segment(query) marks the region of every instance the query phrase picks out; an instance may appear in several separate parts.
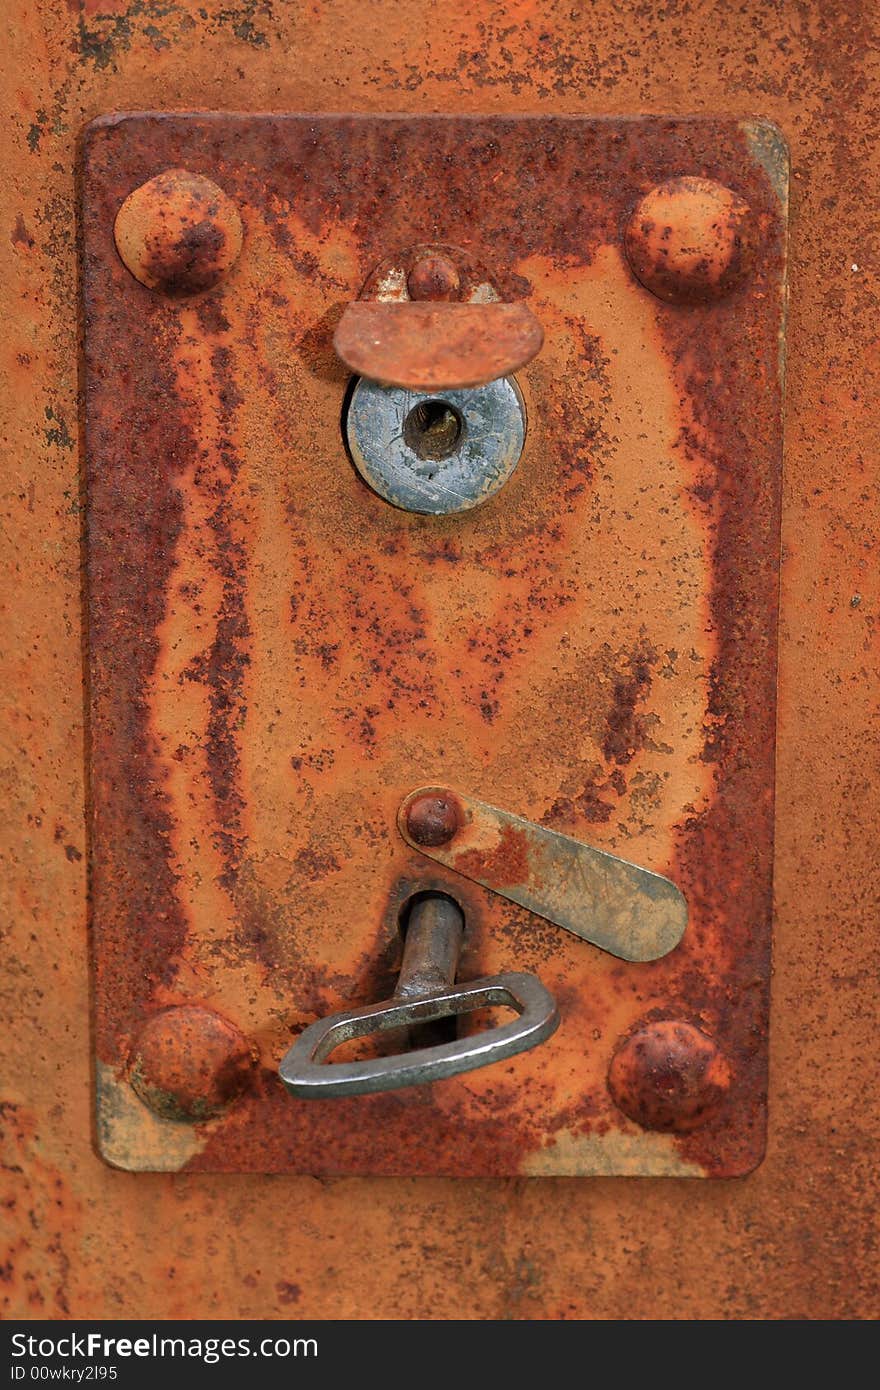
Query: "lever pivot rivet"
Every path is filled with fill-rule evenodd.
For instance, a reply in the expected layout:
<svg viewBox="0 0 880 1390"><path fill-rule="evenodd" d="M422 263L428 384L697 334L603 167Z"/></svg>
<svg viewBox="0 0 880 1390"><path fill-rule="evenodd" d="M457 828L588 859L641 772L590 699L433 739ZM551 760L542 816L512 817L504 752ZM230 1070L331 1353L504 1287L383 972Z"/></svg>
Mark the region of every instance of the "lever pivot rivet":
<svg viewBox="0 0 880 1390"><path fill-rule="evenodd" d="M460 830L462 822L460 805L452 795L441 793L428 793L415 798L406 810L406 826L409 837L417 844L427 847L438 847L449 843Z"/></svg>
<svg viewBox="0 0 880 1390"><path fill-rule="evenodd" d="M447 301L458 298L461 284L459 272L453 262L447 257L437 254L432 254L418 259L410 270L407 279L407 287L410 297L414 300Z"/></svg>

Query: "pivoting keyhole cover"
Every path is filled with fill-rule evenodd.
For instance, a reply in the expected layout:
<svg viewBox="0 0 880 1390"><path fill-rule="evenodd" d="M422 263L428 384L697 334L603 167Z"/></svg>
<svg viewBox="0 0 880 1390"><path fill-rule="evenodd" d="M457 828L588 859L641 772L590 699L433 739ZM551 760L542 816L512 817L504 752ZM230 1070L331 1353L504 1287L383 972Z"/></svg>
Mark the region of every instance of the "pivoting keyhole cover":
<svg viewBox="0 0 880 1390"><path fill-rule="evenodd" d="M94 121L83 144L82 215L95 1042L100 1148L109 1163L129 1169L366 1174L739 1175L760 1161L765 1130L787 160L773 127L724 119L144 114ZM463 923L455 962L424 1007L441 1021L492 980L491 1007L513 1009L496 1038L467 1010L424 1072L363 1018L377 1004L398 1021L412 903L453 902ZM416 1083L307 1099L316 1066ZM329 1054L324 1034L340 1015L353 1032ZM457 1064L496 1043L491 1066ZM291 1094L278 1068L294 1053Z"/></svg>
<svg viewBox="0 0 880 1390"><path fill-rule="evenodd" d="M541 326L527 303L505 304L489 272L460 247L416 245L383 262L370 275L358 301L348 306L334 336L334 347L344 363L358 372L345 413L345 432L352 459L366 482L385 500L411 511L439 515L469 510L489 499L508 481L522 453L527 430L523 397L512 373L532 360L544 341Z"/></svg>

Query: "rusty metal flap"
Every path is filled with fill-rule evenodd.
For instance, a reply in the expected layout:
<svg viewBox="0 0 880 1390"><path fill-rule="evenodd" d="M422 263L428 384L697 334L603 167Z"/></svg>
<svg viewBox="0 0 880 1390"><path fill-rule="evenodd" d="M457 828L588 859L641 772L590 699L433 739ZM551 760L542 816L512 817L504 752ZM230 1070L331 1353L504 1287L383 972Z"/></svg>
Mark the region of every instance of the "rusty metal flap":
<svg viewBox="0 0 880 1390"><path fill-rule="evenodd" d="M374 303L361 301L348 305L334 336L334 348L347 366L353 371L386 384L427 391L477 386L517 372L539 351L543 337L540 324L525 304Z"/></svg>

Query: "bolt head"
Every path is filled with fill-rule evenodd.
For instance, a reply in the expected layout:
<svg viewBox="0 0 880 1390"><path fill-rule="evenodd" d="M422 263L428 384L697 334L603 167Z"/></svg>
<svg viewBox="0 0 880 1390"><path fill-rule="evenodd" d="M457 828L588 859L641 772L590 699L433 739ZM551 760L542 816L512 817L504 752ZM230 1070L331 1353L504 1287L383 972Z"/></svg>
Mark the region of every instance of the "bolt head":
<svg viewBox="0 0 880 1390"><path fill-rule="evenodd" d="M118 253L129 271L146 287L172 295L189 295L212 288L224 277L238 257L242 244L242 222L236 206L223 190L207 178L180 168L162 172L134 190L120 207L113 229Z"/></svg>
<svg viewBox="0 0 880 1390"><path fill-rule="evenodd" d="M414 300L448 301L458 299L461 284L459 272L453 262L447 257L437 254L431 254L418 259L410 269L407 279L407 287L410 297Z"/></svg>
<svg viewBox="0 0 880 1390"><path fill-rule="evenodd" d="M462 815L460 803L452 794L439 791L424 794L415 798L406 809L405 822L408 836L415 843L426 848L439 847L450 843L462 826Z"/></svg>
<svg viewBox="0 0 880 1390"><path fill-rule="evenodd" d="M710 179L682 176L665 182L645 194L627 223L624 239L625 251L633 273L644 286L660 298L672 302L694 302L715 300L726 294L748 274L753 261L756 240L754 220L747 202L732 190Z"/></svg>
<svg viewBox="0 0 880 1390"><path fill-rule="evenodd" d="M644 1128L659 1131L688 1132L704 1124L718 1112L727 1094L731 1078L728 1064L715 1042L699 1029L687 1022L668 1020L647 1024L622 1042L612 1058L608 1076L609 1089L614 1102L623 1113Z"/></svg>
<svg viewBox="0 0 880 1390"><path fill-rule="evenodd" d="M129 1078L133 1088L144 1103L159 1116L166 1119L200 1121L217 1114L242 1093L251 1082L256 1062L254 1050L237 1028L212 1010L194 1005L166 1008L150 1018L137 1036L129 1061Z"/></svg>

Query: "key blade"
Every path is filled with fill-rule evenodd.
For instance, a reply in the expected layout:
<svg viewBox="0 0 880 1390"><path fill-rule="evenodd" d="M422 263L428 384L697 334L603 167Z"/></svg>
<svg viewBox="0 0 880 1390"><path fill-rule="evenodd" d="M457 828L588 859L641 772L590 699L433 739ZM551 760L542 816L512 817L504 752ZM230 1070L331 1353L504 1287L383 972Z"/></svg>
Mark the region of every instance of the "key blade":
<svg viewBox="0 0 880 1390"><path fill-rule="evenodd" d="M688 912L685 897L673 882L657 873L448 788L430 787L417 789L403 801L398 825L406 842L422 854L617 957L634 962L653 961L666 955L678 945L687 926ZM437 830L438 816L429 817L431 832L424 835L421 826L432 797L446 803L445 826L451 832L442 843L433 843L447 832Z"/></svg>

